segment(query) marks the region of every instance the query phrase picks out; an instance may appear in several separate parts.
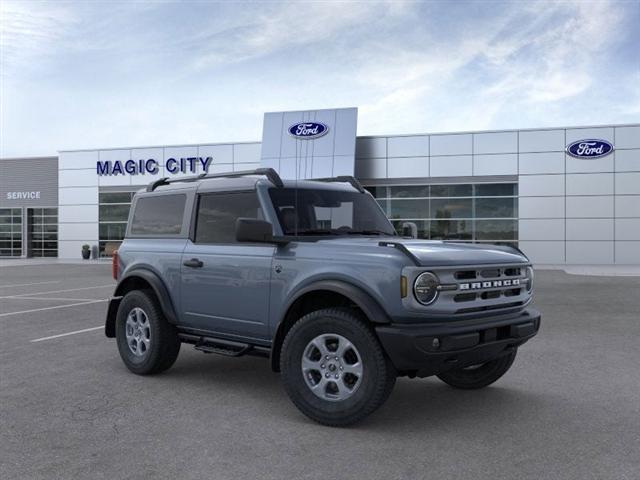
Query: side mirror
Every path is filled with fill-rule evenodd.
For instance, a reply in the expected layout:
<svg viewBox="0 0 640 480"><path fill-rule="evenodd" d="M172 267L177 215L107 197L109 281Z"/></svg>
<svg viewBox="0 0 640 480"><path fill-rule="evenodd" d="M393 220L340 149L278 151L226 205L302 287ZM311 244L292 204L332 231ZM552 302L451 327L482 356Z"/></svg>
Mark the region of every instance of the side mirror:
<svg viewBox="0 0 640 480"><path fill-rule="evenodd" d="M402 235L405 237L409 237L415 239L418 237L418 233L417 226L414 222L404 222L402 225Z"/></svg>
<svg viewBox="0 0 640 480"><path fill-rule="evenodd" d="M238 218L236 221L236 239L238 242L261 243L288 243L288 241L280 237L274 237L272 224L270 222L253 218Z"/></svg>

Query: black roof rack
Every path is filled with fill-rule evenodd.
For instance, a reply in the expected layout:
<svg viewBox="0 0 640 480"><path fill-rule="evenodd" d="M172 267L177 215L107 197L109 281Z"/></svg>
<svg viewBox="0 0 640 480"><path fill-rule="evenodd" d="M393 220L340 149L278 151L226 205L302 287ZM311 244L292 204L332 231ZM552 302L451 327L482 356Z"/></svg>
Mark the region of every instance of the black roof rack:
<svg viewBox="0 0 640 480"><path fill-rule="evenodd" d="M365 189L355 177L351 176L336 176L336 177L313 179L311 180L326 182L342 182L349 183L361 193L365 193Z"/></svg>
<svg viewBox="0 0 640 480"><path fill-rule="evenodd" d="M165 177L150 183L145 190L148 192L153 192L157 187L173 183L184 182L192 182L209 178L233 178L254 175L265 175L278 189L284 186L282 180L276 171L272 168L257 168L259 169L232 172L211 174L205 173L199 175L175 179L171 179Z"/></svg>

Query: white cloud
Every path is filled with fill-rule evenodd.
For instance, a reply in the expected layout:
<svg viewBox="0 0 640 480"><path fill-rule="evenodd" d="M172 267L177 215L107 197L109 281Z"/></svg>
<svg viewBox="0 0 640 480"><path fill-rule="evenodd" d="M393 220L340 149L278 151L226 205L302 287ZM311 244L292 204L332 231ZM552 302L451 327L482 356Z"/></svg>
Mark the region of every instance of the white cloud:
<svg viewBox="0 0 640 480"><path fill-rule="evenodd" d="M640 40L636 26L640 13L628 2L504 2L480 3L404 2L170 3L9 2L2 0L2 115L0 156L51 153L58 149L99 145L158 144L259 139L263 111L350 106L360 106L359 134L377 134L526 127L630 121L637 117L640 107L638 52L624 57L619 53ZM596 97L601 108L592 108Z"/></svg>
<svg viewBox="0 0 640 480"><path fill-rule="evenodd" d="M69 28L77 23L78 19L71 9L67 8L64 3L31 2L27 1L20 2L4 0L0 4L0 47L2 51L2 69L4 73L8 67L17 66L21 68L27 67L30 62L45 56L54 49L57 41L62 38Z"/></svg>

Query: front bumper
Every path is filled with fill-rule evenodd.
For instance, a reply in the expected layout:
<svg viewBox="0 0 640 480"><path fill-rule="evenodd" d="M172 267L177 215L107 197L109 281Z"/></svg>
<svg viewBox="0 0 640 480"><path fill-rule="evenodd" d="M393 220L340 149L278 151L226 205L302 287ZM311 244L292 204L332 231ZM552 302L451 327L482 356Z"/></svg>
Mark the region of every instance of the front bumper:
<svg viewBox="0 0 640 480"><path fill-rule="evenodd" d="M400 373L424 377L437 374L449 370L482 363L508 353L536 335L540 327L541 315L537 310L528 309L520 313L453 322L441 322L430 324L394 324L382 325L376 328L377 335L395 367Z"/></svg>

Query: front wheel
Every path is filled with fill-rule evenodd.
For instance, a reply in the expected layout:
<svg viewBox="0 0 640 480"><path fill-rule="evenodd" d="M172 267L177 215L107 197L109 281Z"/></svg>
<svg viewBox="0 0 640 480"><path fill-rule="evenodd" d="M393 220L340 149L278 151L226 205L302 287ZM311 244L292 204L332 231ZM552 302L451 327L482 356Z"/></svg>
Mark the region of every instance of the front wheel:
<svg viewBox="0 0 640 480"><path fill-rule="evenodd" d="M280 365L285 389L293 402L305 415L322 424L333 426L345 426L361 420L382 405L392 391L396 377L396 372L369 326L352 310L344 308L331 308L313 312L301 318L291 329L283 342Z"/></svg>
<svg viewBox="0 0 640 480"><path fill-rule="evenodd" d="M167 322L152 292L148 290L135 290L127 293L122 300L118 309L116 321L116 339L120 355L127 368L134 373L143 375L159 373L171 367L177 358L181 344L175 327Z"/></svg>
<svg viewBox="0 0 640 480"><path fill-rule="evenodd" d="M461 389L479 389L487 386L493 383L503 376L511 367L516 357L517 349L513 349L513 351L496 359L480 364L449 371L437 375L439 379L453 387Z"/></svg>

